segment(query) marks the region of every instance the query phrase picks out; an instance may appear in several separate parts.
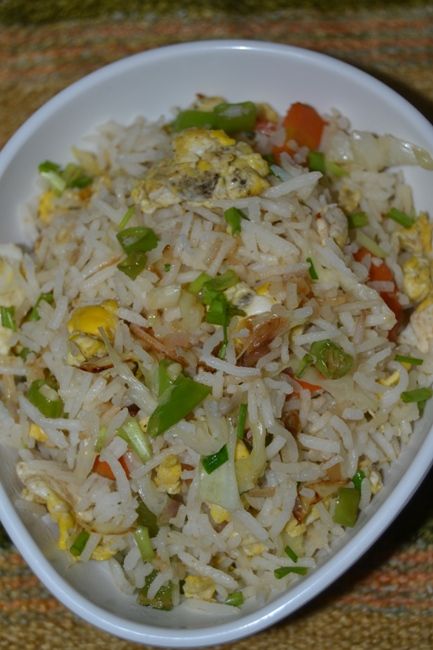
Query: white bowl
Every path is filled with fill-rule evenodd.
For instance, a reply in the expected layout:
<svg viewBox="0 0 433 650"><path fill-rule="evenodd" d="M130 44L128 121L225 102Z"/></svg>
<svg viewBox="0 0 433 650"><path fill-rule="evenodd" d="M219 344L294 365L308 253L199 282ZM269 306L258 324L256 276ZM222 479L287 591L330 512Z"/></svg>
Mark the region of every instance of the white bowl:
<svg viewBox="0 0 433 650"><path fill-rule="evenodd" d="M169 114L173 106L187 106L198 92L224 96L233 102L248 99L269 102L283 113L292 101L299 100L313 105L323 112L336 107L350 119L354 128L393 133L433 150L433 126L405 100L378 81L353 67L314 52L286 46L250 41L207 41L166 47L139 54L110 65L86 77L59 94L34 114L9 141L0 155L0 241L24 241L17 216L19 205L35 193L37 164L44 159L67 161L70 147L108 118L126 122L140 114L152 119ZM410 443L394 466L382 491L327 561L285 593L259 610L233 614L230 618L211 618L204 614L187 614L176 610L166 613L141 607L118 591L101 563L68 567L63 556L56 549L54 536L38 518L21 513L14 507L21 488L14 471L15 455L10 449L0 449L0 516L13 541L32 569L53 594L75 613L94 625L123 638L152 645L189 648L227 642L257 632L287 616L319 593L353 564L390 524L412 495L429 469L433 456L433 410L430 404ZM412 169L404 171L414 189L417 209L427 209L431 201L431 172Z"/></svg>

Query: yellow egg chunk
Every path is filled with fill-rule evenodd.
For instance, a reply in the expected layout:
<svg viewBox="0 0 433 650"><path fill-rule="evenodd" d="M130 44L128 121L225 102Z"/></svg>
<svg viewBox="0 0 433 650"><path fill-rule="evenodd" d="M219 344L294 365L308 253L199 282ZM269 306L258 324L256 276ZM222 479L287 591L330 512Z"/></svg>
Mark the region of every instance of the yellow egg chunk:
<svg viewBox="0 0 433 650"><path fill-rule="evenodd" d="M45 442L49 439L47 435L43 429L37 425L33 423L31 423L29 431L29 435L37 441L40 442Z"/></svg>
<svg viewBox="0 0 433 650"><path fill-rule="evenodd" d="M433 339L433 294L429 294L415 309L410 318L410 325L412 328L417 341L417 346L421 352L427 353Z"/></svg>
<svg viewBox="0 0 433 650"><path fill-rule="evenodd" d="M62 550L66 550L70 547L69 530L73 528L75 524L75 520L70 511L69 505L62 499L51 489L47 489L46 506L51 518L58 526L59 532L58 547Z"/></svg>
<svg viewBox="0 0 433 650"><path fill-rule="evenodd" d="M113 300L107 300L97 305L91 305L76 308L69 319L67 326L70 334L77 333L82 333L95 336L99 336L101 327L105 331L108 337L112 339L114 335L117 325L117 303Z"/></svg>
<svg viewBox="0 0 433 650"><path fill-rule="evenodd" d="M236 444L235 453L235 461L245 459L249 457L250 455L248 449L243 441L239 440L238 440Z"/></svg>
<svg viewBox="0 0 433 650"><path fill-rule="evenodd" d="M151 213L159 208L166 207L188 201L204 205L215 199L235 199L258 195L270 186L266 177L269 172L268 163L245 142L238 142L221 130L210 130L202 128L189 128L174 137L172 155L155 163L149 169L144 180L140 180L132 192L132 197L144 212Z"/></svg>
<svg viewBox="0 0 433 650"><path fill-rule="evenodd" d="M377 382L385 386L390 387L397 384L400 378L400 372L397 370L392 373L392 374L385 378L377 380L379 381Z"/></svg>
<svg viewBox="0 0 433 650"><path fill-rule="evenodd" d="M430 263L425 257L413 256L405 261L403 264L403 283L405 291L409 298L414 302L418 302L424 299L431 290L432 286L430 271Z"/></svg>
<svg viewBox="0 0 433 650"><path fill-rule="evenodd" d="M209 503L209 507L210 515L215 524L220 524L231 521L231 516L229 511L218 505Z"/></svg>
<svg viewBox="0 0 433 650"><path fill-rule="evenodd" d="M186 598L199 598L203 600L211 601L213 598L216 590L214 582L210 577L187 575L185 579L183 590Z"/></svg>
<svg viewBox="0 0 433 650"><path fill-rule="evenodd" d="M431 258L432 250L432 240L433 224L429 219L427 213L421 213L410 228L401 228L398 232L398 237L401 249L419 255L423 253L427 256Z"/></svg>
<svg viewBox="0 0 433 650"><path fill-rule="evenodd" d="M181 481L180 481L182 470L181 464L177 456L172 454L165 458L161 464L156 469L156 473L154 479L155 483L159 489L171 495L179 493L181 488Z"/></svg>
<svg viewBox="0 0 433 650"><path fill-rule="evenodd" d="M104 544L99 544L94 550L91 556L91 559L97 561L104 561L109 559L113 557L117 552Z"/></svg>
<svg viewBox="0 0 433 650"><path fill-rule="evenodd" d="M51 223L54 217L54 203L55 195L53 190L47 190L41 194L39 200L38 211L38 215L41 222L45 225L47 225Z"/></svg>

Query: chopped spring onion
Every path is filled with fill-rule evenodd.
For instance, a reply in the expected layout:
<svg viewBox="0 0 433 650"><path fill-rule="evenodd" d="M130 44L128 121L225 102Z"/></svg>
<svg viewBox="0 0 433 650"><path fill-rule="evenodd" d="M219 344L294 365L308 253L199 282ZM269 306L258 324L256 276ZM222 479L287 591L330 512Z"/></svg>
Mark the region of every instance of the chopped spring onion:
<svg viewBox="0 0 433 650"><path fill-rule="evenodd" d="M348 224L349 228L360 228L368 225L369 221L368 215L362 211L352 213L347 216Z"/></svg>
<svg viewBox="0 0 433 650"><path fill-rule="evenodd" d="M73 163L68 163L62 172L62 176L66 183L66 187L71 188L75 188L82 189L88 186L93 182L93 178L87 175L84 171L80 166Z"/></svg>
<svg viewBox="0 0 433 650"><path fill-rule="evenodd" d="M155 552L151 542L148 528L144 526L139 526L133 533L134 538L141 555L143 561L148 562L152 560L155 556Z"/></svg>
<svg viewBox="0 0 433 650"><path fill-rule="evenodd" d="M246 419L248 410L248 405L244 403L240 405L237 426L236 431L236 435L238 439L243 439L245 430Z"/></svg>
<svg viewBox="0 0 433 650"><path fill-rule="evenodd" d="M228 596L225 601L225 604L236 607L240 607L243 605L244 601L244 597L242 591L237 591L239 592L234 592L228 595Z"/></svg>
<svg viewBox="0 0 433 650"><path fill-rule="evenodd" d="M128 418L117 431L117 435L127 442L128 444L143 463L147 462L152 456L152 449L148 435L144 433L140 425L136 419L132 418Z"/></svg>
<svg viewBox="0 0 433 650"><path fill-rule="evenodd" d="M142 499L138 498L139 499L139 503L136 509L137 514L137 518L136 523L138 527L146 527L148 531L150 538L154 537L158 534L159 528L158 524L157 517L147 506Z"/></svg>
<svg viewBox="0 0 433 650"><path fill-rule="evenodd" d="M228 225L229 230L230 234L234 235L241 232L241 223L242 219L248 220L248 218L244 212L235 207L232 207L224 211L224 218Z"/></svg>
<svg viewBox="0 0 433 650"><path fill-rule="evenodd" d="M411 403L415 402L416 403L423 402L431 398L433 394L433 390L428 387L423 387L416 389L402 392L401 397L402 401L406 403Z"/></svg>
<svg viewBox="0 0 433 650"><path fill-rule="evenodd" d="M117 266L118 269L124 273L134 281L138 276L144 269L146 267L147 257L146 253L138 251L131 253L121 262Z"/></svg>
<svg viewBox="0 0 433 650"><path fill-rule="evenodd" d="M326 173L326 162L324 153L317 151L309 151L307 158L308 167L310 171L318 171L324 174Z"/></svg>
<svg viewBox="0 0 433 650"><path fill-rule="evenodd" d="M308 262L309 266L309 274L312 280L318 280L319 278L318 274L315 268L313 261L311 257L309 257L305 259Z"/></svg>
<svg viewBox="0 0 433 650"><path fill-rule="evenodd" d="M38 298L34 306L32 307L25 320L28 321L36 321L40 320L40 316L38 308L40 304L44 301L50 304L54 304L54 299L53 292L48 292L46 293L41 293Z"/></svg>
<svg viewBox="0 0 433 650"><path fill-rule="evenodd" d="M398 354L396 355L395 356L395 360L401 363L406 363L412 365L422 365L424 359L403 355Z"/></svg>
<svg viewBox="0 0 433 650"><path fill-rule="evenodd" d="M124 229L134 215L135 213L135 208L134 206L130 206L125 212L122 217L118 225L118 230L121 231Z"/></svg>
<svg viewBox="0 0 433 650"><path fill-rule="evenodd" d="M147 431L150 436L155 437L161 434L185 417L208 396L211 391L210 387L200 383L196 382L190 378L180 374L173 384L163 394L158 405L150 417L148 424Z"/></svg>
<svg viewBox="0 0 433 650"><path fill-rule="evenodd" d="M200 292L205 284L206 283L212 279L209 275L203 272L196 278L196 279L189 284L188 288L189 292L190 292L196 295L200 294Z"/></svg>
<svg viewBox="0 0 433 650"><path fill-rule="evenodd" d="M295 375L298 378L302 377L306 369L314 363L314 357L310 354L308 353L303 356L298 369Z"/></svg>
<svg viewBox="0 0 433 650"><path fill-rule="evenodd" d="M117 233L116 237L125 253L128 254L136 252L141 252L143 253L148 252L157 246L159 239L155 232L150 228L138 226L124 229Z"/></svg>
<svg viewBox="0 0 433 650"><path fill-rule="evenodd" d="M97 453L100 453L104 447L108 429L103 425L99 428L94 448Z"/></svg>
<svg viewBox="0 0 433 650"><path fill-rule="evenodd" d="M362 470L358 470L351 479L353 484L355 488L359 491L361 490L361 485L363 481L366 477L365 473Z"/></svg>
<svg viewBox="0 0 433 650"><path fill-rule="evenodd" d="M202 458L202 464L206 472L210 474L220 467L222 465L228 461L228 452L227 445L223 445L223 446L219 451L215 453Z"/></svg>
<svg viewBox="0 0 433 650"><path fill-rule="evenodd" d="M40 379L32 382L26 394L27 399L46 417L51 418L59 418L63 416L64 410L63 400L59 396L56 390L55 390L44 380Z"/></svg>
<svg viewBox="0 0 433 650"><path fill-rule="evenodd" d="M148 598L148 591L150 586L158 574L158 570L153 570L145 579L145 584L140 590L138 596L138 602L140 605L152 607L152 608L162 610L171 610L173 607L173 583L170 581L160 587L156 594L153 598Z"/></svg>
<svg viewBox="0 0 433 650"><path fill-rule="evenodd" d="M361 230L356 230L356 240L358 244L362 247L366 248L373 256L380 258L386 258L387 254L374 240L369 237Z"/></svg>
<svg viewBox="0 0 433 650"><path fill-rule="evenodd" d="M405 228L409 228L413 226L415 222L415 218L408 215L406 213L395 208L391 208L386 214L385 216L393 220Z"/></svg>
<svg viewBox="0 0 433 650"><path fill-rule="evenodd" d="M356 522L358 514L358 510L360 499L360 490L356 488L343 487L338 490L335 509L333 517L334 522L340 525L348 527L353 527Z"/></svg>
<svg viewBox="0 0 433 650"><path fill-rule="evenodd" d="M2 327L15 331L17 331L17 326L15 320L15 307L11 306L7 307L3 306L0 306L0 320Z"/></svg>
<svg viewBox="0 0 433 650"><path fill-rule="evenodd" d="M297 567L281 567L274 570L274 575L277 579L281 579L291 573L293 573L301 575L306 575L308 571L308 567L301 567L295 566Z"/></svg>
<svg viewBox="0 0 433 650"><path fill-rule="evenodd" d="M87 175L81 167L73 163L68 163L64 169L58 164L51 161L44 161L38 165L38 170L42 177L45 178L54 190L59 193L62 194L66 188L76 188L81 189L87 187L93 182L93 178Z"/></svg>
<svg viewBox="0 0 433 650"><path fill-rule="evenodd" d="M213 112L207 111L193 110L192 109L179 112L171 126L175 132L179 132L188 128L199 128L212 129L216 128L215 123L215 116Z"/></svg>
<svg viewBox="0 0 433 650"><path fill-rule="evenodd" d="M66 182L64 178L62 178L60 165L57 164L50 161L44 161L38 165L38 170L40 174L51 186L54 190L61 194L67 188Z"/></svg>
<svg viewBox="0 0 433 650"><path fill-rule="evenodd" d="M25 361L26 361L28 355L30 354L31 350L27 347L23 347L18 351L17 355Z"/></svg>
<svg viewBox="0 0 433 650"><path fill-rule="evenodd" d="M286 554L292 561L296 562L298 561L298 557L297 555L290 546L287 545L284 550Z"/></svg>
<svg viewBox="0 0 433 650"><path fill-rule="evenodd" d="M85 530L82 530L77 536L73 542L70 548L70 552L73 556L78 557L80 556L84 549L91 534Z"/></svg>
<svg viewBox="0 0 433 650"><path fill-rule="evenodd" d="M164 267L163 266L165 272L169 272L171 270L172 266L170 263L166 263L165 262Z"/></svg>
<svg viewBox="0 0 433 650"><path fill-rule="evenodd" d="M313 358L313 362L317 370L325 377L332 379L337 379L343 377L351 370L354 361L352 356L344 351L344 349L338 344L329 339L314 342L311 346L309 353Z"/></svg>
<svg viewBox="0 0 433 650"><path fill-rule="evenodd" d="M169 359L163 359L159 362L158 371L158 396L160 397L169 387L173 385L180 373L178 371L179 365Z"/></svg>
<svg viewBox="0 0 433 650"><path fill-rule="evenodd" d="M183 111L178 114L172 125L173 131L181 131L185 129L194 127L212 129L221 129L229 133L233 133L241 131L249 131L253 130L256 122L257 112L256 105L252 102L247 101L236 104L228 103L221 103L214 107L213 111L189 110Z"/></svg>

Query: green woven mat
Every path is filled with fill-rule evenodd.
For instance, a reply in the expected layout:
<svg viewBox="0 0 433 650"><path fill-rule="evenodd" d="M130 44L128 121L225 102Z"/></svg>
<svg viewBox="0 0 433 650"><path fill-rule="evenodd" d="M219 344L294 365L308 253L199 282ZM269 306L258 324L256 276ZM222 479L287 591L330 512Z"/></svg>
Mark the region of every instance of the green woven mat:
<svg viewBox="0 0 433 650"><path fill-rule="evenodd" d="M362 2L355 0L301 0L295 3L271 0L232 3L227 0L176 2L125 0L57 0L53 1L0 0L0 146L37 107L65 86L100 66L133 53L171 43L209 38L250 38L291 44L321 51L354 64L388 83L411 101L429 118L433 120L433 3L420 1ZM431 474L394 525L362 560L326 592L293 616L267 631L228 646L234 650L260 650L272 645L275 649L308 650L312 647L323 650L431 650L433 646L433 507ZM75 617L44 589L0 529L0 649L19 650L132 649L138 647L95 630Z"/></svg>

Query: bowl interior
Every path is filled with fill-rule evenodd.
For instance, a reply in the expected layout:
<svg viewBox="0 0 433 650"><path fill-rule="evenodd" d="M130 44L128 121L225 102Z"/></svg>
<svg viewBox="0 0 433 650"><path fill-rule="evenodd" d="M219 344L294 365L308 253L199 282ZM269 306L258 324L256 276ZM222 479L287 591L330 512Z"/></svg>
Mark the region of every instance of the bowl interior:
<svg viewBox="0 0 433 650"><path fill-rule="evenodd" d="M189 105L197 92L224 96L233 101L247 100L266 101L283 113L292 101L309 102L323 112L336 108L350 119L354 128L393 133L433 150L433 129L419 113L385 86L351 67L324 56L294 48L259 43L214 41L164 48L125 59L87 77L57 96L35 114L10 141L0 156L0 242L29 242L19 218L21 204L35 193L37 164L46 158L66 163L73 145L87 146L82 136L93 131L97 125L111 119L127 123L140 114L152 119L171 115L172 107ZM22 509L19 504L20 487L14 473L15 451L2 448L0 456L0 513L17 546L31 566L58 598L84 618L120 636L153 644L189 647L231 640L264 627L292 611L323 589L357 559L389 524L411 495L428 469L433 453L433 410L428 407L411 443L390 472L387 485L355 528L322 566L284 595L256 612L222 614L217 620L184 606L168 614L137 606L133 599L118 592L104 566L98 564L67 566L65 558L55 549L55 532L38 518ZM404 174L414 188L417 209L428 209L431 199L429 172L412 168Z"/></svg>

